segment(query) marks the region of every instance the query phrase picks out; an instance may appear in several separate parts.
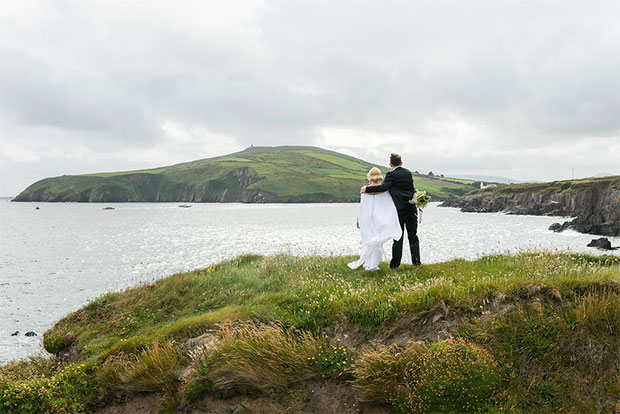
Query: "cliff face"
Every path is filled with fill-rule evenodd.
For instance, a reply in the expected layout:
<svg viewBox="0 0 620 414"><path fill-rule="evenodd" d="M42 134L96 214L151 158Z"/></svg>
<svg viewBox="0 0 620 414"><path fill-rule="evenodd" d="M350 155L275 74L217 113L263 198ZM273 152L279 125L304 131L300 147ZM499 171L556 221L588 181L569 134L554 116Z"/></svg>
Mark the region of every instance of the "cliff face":
<svg viewBox="0 0 620 414"><path fill-rule="evenodd" d="M75 185L66 185L62 191L58 191L55 187L56 181L52 179L43 180L34 184L16 197L13 201L72 202L226 202L261 202L278 201L277 197L272 194L247 188L252 184L260 180L249 168L239 168L233 170L227 175L199 183L186 183L176 182L163 175L143 173L129 174L122 177L63 177L64 181L76 179ZM86 186L84 180L89 180Z"/></svg>
<svg viewBox="0 0 620 414"><path fill-rule="evenodd" d="M262 183L265 179L248 167L237 168L222 176L197 182L188 182L176 179L172 176L144 173L127 174L121 177L104 177L68 176L46 179L36 182L11 201L22 202L182 202L240 202L244 203L335 202L352 202L358 200L357 187L353 186L353 195L314 192L298 195L279 195L253 185Z"/></svg>
<svg viewBox="0 0 620 414"><path fill-rule="evenodd" d="M510 214L561 216L577 217L574 220L552 226L553 231L561 231L568 228L584 233L612 236L620 236L620 177L606 177L602 179L595 179L537 184L514 185L476 191L457 199L444 202L441 206L458 207L465 212L505 212Z"/></svg>

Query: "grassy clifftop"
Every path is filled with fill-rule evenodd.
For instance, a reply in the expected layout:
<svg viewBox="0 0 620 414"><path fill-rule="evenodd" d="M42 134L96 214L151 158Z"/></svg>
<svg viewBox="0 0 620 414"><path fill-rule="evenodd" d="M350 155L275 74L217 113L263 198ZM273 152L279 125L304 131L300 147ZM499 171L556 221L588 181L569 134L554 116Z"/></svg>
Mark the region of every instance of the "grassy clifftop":
<svg viewBox="0 0 620 414"><path fill-rule="evenodd" d="M205 269L176 275L118 293L107 294L59 321L44 337L45 348L59 357L11 364L0 368L0 412L81 412L103 405L102 412L131 412L133 397L149 391L152 405L171 412L181 408L197 413L226 411L230 407L247 412L356 412L372 406L373 412L614 412L620 401L620 258L542 252L516 255L494 255L471 262L459 260L392 271L383 264L378 272L352 271L345 265L352 257L245 256Z"/></svg>
<svg viewBox="0 0 620 414"><path fill-rule="evenodd" d="M355 201L359 200L359 186L366 184L366 174L373 164L343 154L314 147L286 146L282 147L252 147L234 154L148 170L77 175L46 178L31 185L16 197L14 201L55 201L110 202L141 201L154 202L332 202ZM419 175L415 177L416 188L428 191L437 201L456 197L474 189L471 181Z"/></svg>
<svg viewBox="0 0 620 414"><path fill-rule="evenodd" d="M620 176L607 176L607 177L579 179L537 183L526 183L505 185L477 190L471 194L493 193L499 195L504 195L516 193L532 193L541 194L571 192L584 192L589 191L594 187L601 186L599 187L610 188L620 190Z"/></svg>

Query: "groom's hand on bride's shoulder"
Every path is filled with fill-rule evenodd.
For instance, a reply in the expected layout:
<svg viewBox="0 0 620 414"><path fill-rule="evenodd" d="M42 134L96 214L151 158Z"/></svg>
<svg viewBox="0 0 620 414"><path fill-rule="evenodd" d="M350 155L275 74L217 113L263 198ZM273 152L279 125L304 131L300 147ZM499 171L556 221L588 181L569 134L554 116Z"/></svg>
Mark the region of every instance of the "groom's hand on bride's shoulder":
<svg viewBox="0 0 620 414"><path fill-rule="evenodd" d="M366 186L362 186L360 190L360 194L362 194L366 193Z"/></svg>

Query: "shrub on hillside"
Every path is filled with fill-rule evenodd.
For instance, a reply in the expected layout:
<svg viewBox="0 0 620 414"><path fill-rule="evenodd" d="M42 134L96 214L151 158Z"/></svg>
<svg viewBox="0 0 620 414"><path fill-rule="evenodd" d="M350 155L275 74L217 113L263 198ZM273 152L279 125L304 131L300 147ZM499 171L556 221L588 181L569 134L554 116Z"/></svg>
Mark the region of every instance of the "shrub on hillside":
<svg viewBox="0 0 620 414"><path fill-rule="evenodd" d="M347 373L347 370L350 370L354 362L351 354L351 350L340 344L340 339L337 339L335 345L326 343L319 345L318 354L307 358L315 371L325 377L329 375L338 376Z"/></svg>
<svg viewBox="0 0 620 414"><path fill-rule="evenodd" d="M428 347L418 343L411 343L405 348L394 346L376 346L365 350L359 355L355 370L356 386L365 399L380 402L391 402L399 412L471 412L481 410L488 406L488 401L500 384L502 375L499 365L487 350L461 339L449 339Z"/></svg>
<svg viewBox="0 0 620 414"><path fill-rule="evenodd" d="M49 331L44 334L43 339L43 346L46 351L52 354L57 354L64 349L70 346L74 339L73 335L65 332L53 332Z"/></svg>
<svg viewBox="0 0 620 414"><path fill-rule="evenodd" d="M418 374L407 386L408 390L402 402L409 412L474 412L479 411L489 405L488 401L500 384L502 375L499 365L490 352L461 338L452 338L442 342L433 344L420 361L420 366L416 368Z"/></svg>
<svg viewBox="0 0 620 414"><path fill-rule="evenodd" d="M17 372L19 368L17 364L3 367L0 373L0 413L12 413L35 414L39 413L70 414L75 414L88 412L87 406L95 391L92 379L84 365L65 365L45 364L39 372L31 367L27 368L31 375L27 378Z"/></svg>
<svg viewBox="0 0 620 414"><path fill-rule="evenodd" d="M393 401L398 395L402 395L405 391L406 384L412 382L417 375L420 364L420 360L427 350L421 343L411 342L404 348L394 345L389 346L378 344L362 349L358 358L353 372L355 379L354 387L358 389L363 400L384 403Z"/></svg>

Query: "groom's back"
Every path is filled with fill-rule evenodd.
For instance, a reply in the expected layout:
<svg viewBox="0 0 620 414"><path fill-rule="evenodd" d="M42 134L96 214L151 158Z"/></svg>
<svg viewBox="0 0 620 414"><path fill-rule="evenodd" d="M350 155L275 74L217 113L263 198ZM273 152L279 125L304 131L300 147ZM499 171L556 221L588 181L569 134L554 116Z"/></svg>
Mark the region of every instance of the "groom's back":
<svg viewBox="0 0 620 414"><path fill-rule="evenodd" d="M403 167L399 167L388 173L393 181L393 183L389 190L391 196L397 209L401 209L412 206L409 202L413 197L414 191L414 187L412 175L410 171Z"/></svg>

